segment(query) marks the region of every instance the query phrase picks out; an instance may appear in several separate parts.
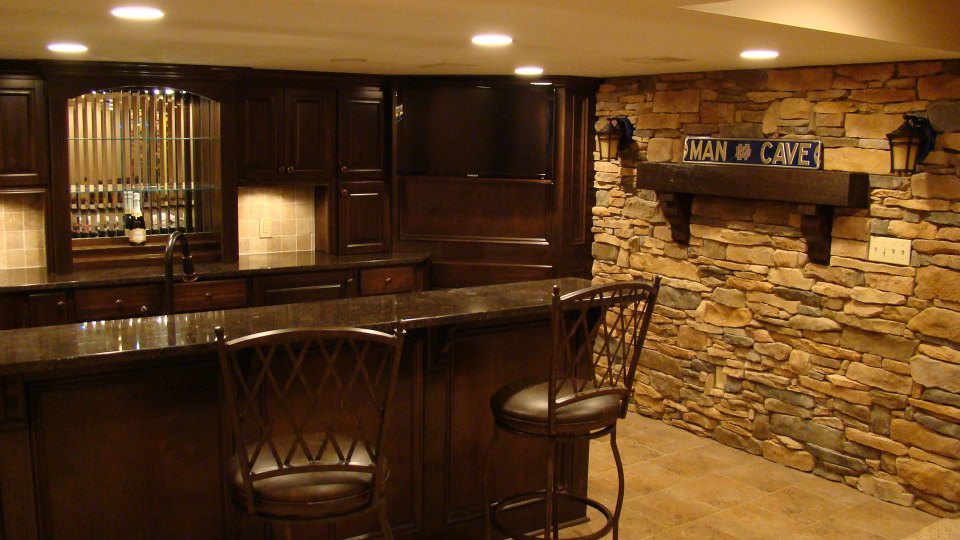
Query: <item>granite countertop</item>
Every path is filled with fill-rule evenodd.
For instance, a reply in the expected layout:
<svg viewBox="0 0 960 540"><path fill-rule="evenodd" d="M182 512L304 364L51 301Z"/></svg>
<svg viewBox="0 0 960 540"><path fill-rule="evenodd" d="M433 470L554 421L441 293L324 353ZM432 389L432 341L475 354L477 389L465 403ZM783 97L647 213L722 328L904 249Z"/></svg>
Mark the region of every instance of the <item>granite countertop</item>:
<svg viewBox="0 0 960 540"><path fill-rule="evenodd" d="M240 256L237 263L197 263L196 267L200 279L238 277L261 274L291 273L314 270L328 270L412 264L419 264L429 259L429 254L420 252L396 252L350 255L334 255L311 251ZM81 271L65 274L49 274L45 268L33 268L9 270L0 270L0 293L147 283L158 283L163 281L163 262L156 265ZM179 275L181 266L178 253L174 259L175 274Z"/></svg>
<svg viewBox="0 0 960 540"><path fill-rule="evenodd" d="M178 357L216 351L213 327L222 325L228 338L274 329L301 326L355 326L388 329L399 318L407 329L500 319L548 313L552 288L556 283L565 293L590 285L591 281L578 278L558 279L336 300L328 301L83 323L5 331L0 332L0 375L96 368L139 361Z"/></svg>

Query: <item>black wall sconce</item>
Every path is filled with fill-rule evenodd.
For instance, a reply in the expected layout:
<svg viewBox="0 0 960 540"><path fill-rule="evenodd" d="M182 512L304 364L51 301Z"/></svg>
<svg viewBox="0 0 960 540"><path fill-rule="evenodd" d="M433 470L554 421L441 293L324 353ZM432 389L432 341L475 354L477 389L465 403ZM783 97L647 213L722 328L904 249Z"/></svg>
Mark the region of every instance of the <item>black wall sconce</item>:
<svg viewBox="0 0 960 540"><path fill-rule="evenodd" d="M891 173L903 176L912 175L916 172L917 165L921 163L934 147L936 133L927 118L914 115L903 115L904 122L895 130L886 135L890 145L891 167Z"/></svg>
<svg viewBox="0 0 960 540"><path fill-rule="evenodd" d="M632 140L634 127L626 117L609 117L607 125L597 132L597 142L600 161L610 161L618 159L620 152L628 148Z"/></svg>

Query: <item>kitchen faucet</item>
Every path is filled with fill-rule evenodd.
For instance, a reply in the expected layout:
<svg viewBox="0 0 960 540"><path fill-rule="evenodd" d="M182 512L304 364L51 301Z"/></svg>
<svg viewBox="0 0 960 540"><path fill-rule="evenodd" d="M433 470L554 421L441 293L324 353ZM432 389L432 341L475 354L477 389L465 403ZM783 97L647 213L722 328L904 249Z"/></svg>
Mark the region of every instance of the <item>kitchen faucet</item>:
<svg viewBox="0 0 960 540"><path fill-rule="evenodd" d="M185 282L191 282L197 280L197 276L190 252L187 236L181 231L175 231L169 235L164 255L164 272L165 284L164 288L165 300L164 312L167 314L174 314L173 270L173 251L178 241L180 242L181 248L182 270L183 274L182 279Z"/></svg>

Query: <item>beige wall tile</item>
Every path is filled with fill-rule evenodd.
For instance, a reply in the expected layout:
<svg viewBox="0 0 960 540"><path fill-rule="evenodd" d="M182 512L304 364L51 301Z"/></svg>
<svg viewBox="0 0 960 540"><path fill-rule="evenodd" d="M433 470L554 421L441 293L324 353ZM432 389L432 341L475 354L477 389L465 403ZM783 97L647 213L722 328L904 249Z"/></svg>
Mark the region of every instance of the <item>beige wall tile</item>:
<svg viewBox="0 0 960 540"><path fill-rule="evenodd" d="M239 219L238 230L240 254L252 254L282 252L290 252L313 249L311 237L315 227L313 189L308 187L279 187L275 188L242 188L238 190L238 213ZM259 239L260 220L263 216L272 219L273 238Z"/></svg>

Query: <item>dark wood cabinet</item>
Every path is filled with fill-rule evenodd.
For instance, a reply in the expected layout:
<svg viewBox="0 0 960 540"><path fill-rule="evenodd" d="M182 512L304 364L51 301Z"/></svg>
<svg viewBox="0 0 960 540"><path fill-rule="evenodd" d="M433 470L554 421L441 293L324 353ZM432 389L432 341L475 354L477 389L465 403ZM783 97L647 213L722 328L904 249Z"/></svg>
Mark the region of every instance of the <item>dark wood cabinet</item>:
<svg viewBox="0 0 960 540"><path fill-rule="evenodd" d="M239 100L238 151L238 173L242 181L249 183L266 182L311 182L332 180L336 174L336 91L326 89L289 89L254 86L242 91Z"/></svg>
<svg viewBox="0 0 960 540"><path fill-rule="evenodd" d="M149 316L161 313L160 298L160 285L143 285L103 288L81 289L74 292L77 320L82 321Z"/></svg>
<svg viewBox="0 0 960 540"><path fill-rule="evenodd" d="M47 184L48 157L44 98L42 82L34 77L0 77L0 188L35 186Z"/></svg>
<svg viewBox="0 0 960 540"><path fill-rule="evenodd" d="M69 299L67 293L63 291L44 293L36 293L28 295L29 315L29 326L46 326L72 323L74 319L73 315L72 303Z"/></svg>
<svg viewBox="0 0 960 540"><path fill-rule="evenodd" d="M385 178L385 149L386 145L385 128L387 120L384 109L384 93L378 89L341 90L339 97L338 135L339 175L340 180L357 180L376 179L381 180Z"/></svg>
<svg viewBox="0 0 960 540"><path fill-rule="evenodd" d="M193 282L175 283L173 287L174 309L177 313L246 307L247 302L247 283L245 279L231 279L227 280L199 281Z"/></svg>
<svg viewBox="0 0 960 540"><path fill-rule="evenodd" d="M338 249L341 254L381 252L389 249L390 241L388 211L389 204L384 181L346 181L340 183L338 202Z"/></svg>
<svg viewBox="0 0 960 540"><path fill-rule="evenodd" d="M256 305L272 305L337 299L358 296L358 287L355 270L343 270L256 277L252 279L253 300Z"/></svg>

